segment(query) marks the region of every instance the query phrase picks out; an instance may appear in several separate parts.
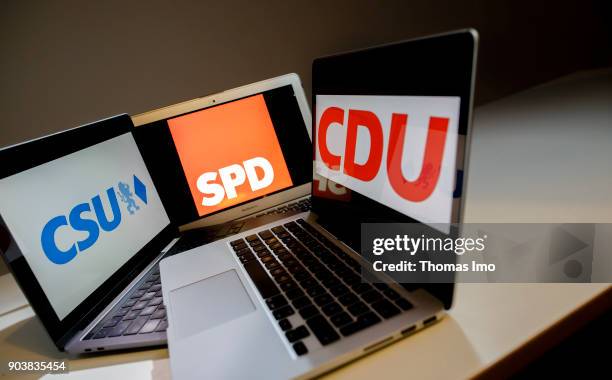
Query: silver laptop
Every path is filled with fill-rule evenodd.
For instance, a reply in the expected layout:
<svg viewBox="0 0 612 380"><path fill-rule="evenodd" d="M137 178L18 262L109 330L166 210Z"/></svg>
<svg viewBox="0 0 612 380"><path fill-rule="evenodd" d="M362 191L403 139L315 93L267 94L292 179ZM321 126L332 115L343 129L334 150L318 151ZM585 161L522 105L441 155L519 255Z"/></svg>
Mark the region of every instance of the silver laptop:
<svg viewBox="0 0 612 380"><path fill-rule="evenodd" d="M146 162L163 199L168 200L166 207L172 221L180 225L182 231L202 227L219 226L204 230L216 238L237 232L243 227L245 218L275 219L277 215L302 211L310 207L310 190L311 172L303 165L311 153L310 133L311 113L298 74L288 74L132 116L132 120L136 128L134 134ZM273 180L263 169L273 172ZM255 174L249 174L261 171L261 179Z"/></svg>
<svg viewBox="0 0 612 380"><path fill-rule="evenodd" d="M180 379L264 378L269 379L302 378L316 376L401 339L439 320L452 303L454 283L399 283L384 274L371 271L372 265L360 256L360 227L367 222L414 223L428 225L461 222L467 167L465 161L468 147L477 38L476 31L468 30L393 44L316 59L313 64L313 100L314 176L312 186L312 211L291 216L162 260L160 268L169 323L168 340L173 378ZM433 127L436 138L429 139Z"/></svg>
<svg viewBox="0 0 612 380"><path fill-rule="evenodd" d="M157 263L163 256L175 254L233 233L310 209L309 188L311 169L307 167L311 145L307 121L311 116L297 75L290 74L135 117L140 126L135 128L129 115L119 116L0 150L0 252L58 349L74 353L86 353L165 344L167 322ZM297 126L301 133L286 133Z"/></svg>

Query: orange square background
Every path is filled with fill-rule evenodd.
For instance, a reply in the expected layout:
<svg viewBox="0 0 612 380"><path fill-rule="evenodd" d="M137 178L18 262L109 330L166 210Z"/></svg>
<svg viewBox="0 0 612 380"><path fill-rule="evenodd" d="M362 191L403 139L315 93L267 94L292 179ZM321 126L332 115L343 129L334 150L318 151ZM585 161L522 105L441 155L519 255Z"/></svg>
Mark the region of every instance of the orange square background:
<svg viewBox="0 0 612 380"><path fill-rule="evenodd" d="M199 215L202 216L290 186L292 182L262 94L250 97L168 120L170 130ZM201 202L204 195L197 189L196 182L200 175L206 172L217 172L220 168L234 164L242 164L244 160L262 156L269 161L274 171L274 179L269 187L252 192L247 178L243 184L236 187L237 197L229 200L225 198L216 206L203 206ZM218 173L215 183L221 183Z"/></svg>

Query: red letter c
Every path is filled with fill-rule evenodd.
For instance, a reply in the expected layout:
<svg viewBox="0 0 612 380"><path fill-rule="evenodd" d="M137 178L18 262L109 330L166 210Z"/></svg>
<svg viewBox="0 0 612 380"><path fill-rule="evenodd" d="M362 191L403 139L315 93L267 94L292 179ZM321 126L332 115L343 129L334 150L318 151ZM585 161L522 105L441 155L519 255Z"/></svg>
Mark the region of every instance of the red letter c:
<svg viewBox="0 0 612 380"><path fill-rule="evenodd" d="M330 107L325 110L321 116L317 133L317 142L321 158L326 165L328 167L333 170L339 170L340 167L341 157L333 154L329 150L326 143L327 131L331 123L336 123L343 124L344 112L341 108L335 107Z"/></svg>

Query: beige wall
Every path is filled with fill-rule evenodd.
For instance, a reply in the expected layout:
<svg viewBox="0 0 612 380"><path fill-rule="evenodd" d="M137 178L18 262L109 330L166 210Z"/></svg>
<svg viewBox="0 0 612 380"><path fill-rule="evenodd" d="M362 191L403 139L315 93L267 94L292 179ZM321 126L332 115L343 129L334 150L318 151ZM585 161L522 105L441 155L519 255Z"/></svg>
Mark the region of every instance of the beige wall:
<svg viewBox="0 0 612 380"><path fill-rule="evenodd" d="M293 71L300 73L309 96L311 59L320 55L468 26L479 28L482 37L478 75L477 103L482 103L580 69L606 65L610 63L610 43L609 6L587 1L556 1L546 5L539 1L450 0L404 1L245 1L48 1L6 0L0 8L0 116L0 146L35 137L121 112L137 113L261 79Z"/></svg>

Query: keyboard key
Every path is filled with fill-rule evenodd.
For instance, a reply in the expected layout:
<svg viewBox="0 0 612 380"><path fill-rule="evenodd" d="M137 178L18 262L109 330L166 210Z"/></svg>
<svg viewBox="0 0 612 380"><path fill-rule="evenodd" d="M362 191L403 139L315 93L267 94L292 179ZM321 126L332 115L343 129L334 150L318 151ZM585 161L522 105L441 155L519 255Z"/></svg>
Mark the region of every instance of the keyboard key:
<svg viewBox="0 0 612 380"><path fill-rule="evenodd" d="M247 236L246 239L249 242L255 241L259 240L257 236L258 235L249 235L251 236Z"/></svg>
<svg viewBox="0 0 612 380"><path fill-rule="evenodd" d="M322 345L327 345L333 342L338 340L340 337L333 328L330 324L322 315L318 315L306 320L306 323L313 333L317 338Z"/></svg>
<svg viewBox="0 0 612 380"><path fill-rule="evenodd" d="M277 233L282 233L286 231L282 226L277 226L271 229L274 233L279 234Z"/></svg>
<svg viewBox="0 0 612 380"><path fill-rule="evenodd" d="M131 323L131 320L125 320L120 322L109 332L108 336L111 337L121 336L124 333Z"/></svg>
<svg viewBox="0 0 612 380"><path fill-rule="evenodd" d="M141 316L152 315L156 308L156 306L149 306L145 308L140 312L140 314Z"/></svg>
<svg viewBox="0 0 612 380"><path fill-rule="evenodd" d="M284 268L280 267L278 267L270 271L270 273L274 278L279 277L282 275L286 275L287 273ZM288 277L287 278L288 280Z"/></svg>
<svg viewBox="0 0 612 380"><path fill-rule="evenodd" d="M166 317L166 314L165 309L158 309L151 315L151 319L161 319Z"/></svg>
<svg viewBox="0 0 612 380"><path fill-rule="evenodd" d="M148 303L148 301L139 301L139 302L135 304L132 308L132 310L138 310L142 309L146 307Z"/></svg>
<svg viewBox="0 0 612 380"><path fill-rule="evenodd" d="M244 249L248 247L248 246L245 242L241 240L240 243L241 244L233 245L232 248L235 251L233 252L237 252Z"/></svg>
<svg viewBox="0 0 612 380"><path fill-rule="evenodd" d="M261 240L257 239L256 240L250 241L249 244L251 247L252 248L256 247L257 246L263 246L263 242Z"/></svg>
<svg viewBox="0 0 612 380"><path fill-rule="evenodd" d="M307 289L313 287L319 286L318 282L311 277L310 278L300 281L301 286Z"/></svg>
<svg viewBox="0 0 612 380"><path fill-rule="evenodd" d="M270 240L266 240L266 244L268 244L270 249L276 252L277 250L284 249L284 246L275 239L268 239Z"/></svg>
<svg viewBox="0 0 612 380"><path fill-rule="evenodd" d="M356 293L360 294L365 293L371 290L373 290L373 288L370 284L364 283L360 283L352 286L352 288Z"/></svg>
<svg viewBox="0 0 612 380"><path fill-rule="evenodd" d="M285 282L292 281L291 277L284 272L283 273L275 275L274 274L274 279L279 285Z"/></svg>
<svg viewBox="0 0 612 380"><path fill-rule="evenodd" d="M300 289L294 281L289 281L281 284L280 285L281 289L286 292L287 292L294 289Z"/></svg>
<svg viewBox="0 0 612 380"><path fill-rule="evenodd" d="M246 247L241 249L237 251L236 250L236 255L240 257L241 256L246 255L252 253L251 249L250 249Z"/></svg>
<svg viewBox="0 0 612 380"><path fill-rule="evenodd" d="M401 297L396 291L390 288L383 291L383 294L392 300L395 300Z"/></svg>
<svg viewBox="0 0 612 380"><path fill-rule="evenodd" d="M292 328L292 326L291 322L287 319L282 319L277 323L279 323L279 327L284 331L286 331Z"/></svg>
<svg viewBox="0 0 612 380"><path fill-rule="evenodd" d="M276 285L270 278L259 262L255 261L250 261L243 266L256 286L259 292L264 299L266 299L279 294L279 290Z"/></svg>
<svg viewBox="0 0 612 380"><path fill-rule="evenodd" d="M343 276L342 277L345 282L350 286L357 284L361 282L360 276L356 274L353 272L349 273L347 273Z"/></svg>
<svg viewBox="0 0 612 380"><path fill-rule="evenodd" d="M244 265L245 264L248 262L255 260L255 256L253 254L249 253L249 254L239 257L240 262Z"/></svg>
<svg viewBox="0 0 612 380"><path fill-rule="evenodd" d="M357 316L367 312L371 309L364 303L361 301L351 305L347 308L350 313L354 316Z"/></svg>
<svg viewBox="0 0 612 380"><path fill-rule="evenodd" d="M330 292L335 296L338 297L349 292L349 290L346 286L342 285L338 285L330 288Z"/></svg>
<svg viewBox="0 0 612 380"><path fill-rule="evenodd" d="M367 302L371 304L372 303L380 300L383 299L382 295L378 292L374 290L372 290L370 291L365 293L360 296Z"/></svg>
<svg viewBox="0 0 612 380"><path fill-rule="evenodd" d="M119 321L121 321L122 317L118 316L114 316L114 317L104 323L103 327L112 327L116 326Z"/></svg>
<svg viewBox="0 0 612 380"><path fill-rule="evenodd" d="M140 331L139 333L142 334L154 332L160 322L161 321L157 319L153 319L148 321L147 321Z"/></svg>
<svg viewBox="0 0 612 380"><path fill-rule="evenodd" d="M294 310L291 306L287 305L285 306L280 308L273 311L273 313L274 317L278 320L286 318L296 313L295 312Z"/></svg>
<svg viewBox="0 0 612 380"><path fill-rule="evenodd" d="M100 330L93 336L93 339L101 339L107 337L108 334L111 330L111 328L104 328Z"/></svg>
<svg viewBox="0 0 612 380"><path fill-rule="evenodd" d="M314 298L315 303L319 306L322 306L327 304L333 301L333 297L327 293L325 293Z"/></svg>
<svg viewBox="0 0 612 380"><path fill-rule="evenodd" d="M302 308L298 310L299 313L302 318L307 319L316 315L320 313L319 312L318 310L315 306L311 305Z"/></svg>
<svg viewBox="0 0 612 380"><path fill-rule="evenodd" d="M385 283L374 283L373 285L378 289L381 291L385 291L383 290L389 289L389 286Z"/></svg>
<svg viewBox="0 0 612 380"><path fill-rule="evenodd" d="M327 294L326 290L322 287L320 286L316 286L314 287L313 287L306 289L306 292L312 297L316 297L325 294Z"/></svg>
<svg viewBox="0 0 612 380"><path fill-rule="evenodd" d="M286 331L285 335L290 343L292 343L310 336L310 333L307 328L303 325L292 330Z"/></svg>
<svg viewBox="0 0 612 380"><path fill-rule="evenodd" d="M130 307L134 305L135 305L136 302L138 302L138 299L130 299L122 305L125 307Z"/></svg>
<svg viewBox="0 0 612 380"><path fill-rule="evenodd" d="M266 303L269 308L269 309L273 310L286 305L288 304L287 299L281 294L279 294L266 300Z"/></svg>
<svg viewBox="0 0 612 380"><path fill-rule="evenodd" d="M292 301L293 306L298 309L300 309L311 305L312 303L308 297L303 296Z"/></svg>
<svg viewBox="0 0 612 380"><path fill-rule="evenodd" d="M157 305L161 304L163 302L163 298L161 297L156 297L149 301L148 305L150 306Z"/></svg>
<svg viewBox="0 0 612 380"><path fill-rule="evenodd" d="M266 263L270 262L274 262L276 260L270 255L265 255L264 257L260 257L262 263L266 264Z"/></svg>
<svg viewBox="0 0 612 380"><path fill-rule="evenodd" d="M289 259L284 261L283 262L287 268L291 273L298 273L304 271L305 269L296 259L292 258Z"/></svg>
<svg viewBox="0 0 612 380"><path fill-rule="evenodd" d="M124 335L132 335L137 334L147 321L148 321L149 317L147 316L141 316L132 321L132 322L124 333Z"/></svg>
<svg viewBox="0 0 612 380"><path fill-rule="evenodd" d="M372 312L369 312L358 317L356 321L340 328L341 335L347 336L351 335L373 325L381 321L381 319Z"/></svg>
<svg viewBox="0 0 612 380"><path fill-rule="evenodd" d="M144 295L144 296L140 298L140 301L145 301L153 299L155 296L155 291L151 292L149 292Z"/></svg>
<svg viewBox="0 0 612 380"><path fill-rule="evenodd" d="M284 225L287 229L291 230L292 229L299 228L295 222L287 222L289 223L285 223Z"/></svg>
<svg viewBox="0 0 612 380"><path fill-rule="evenodd" d="M341 303L345 306L348 306L354 303L359 301L358 297L350 292L339 297L338 300Z"/></svg>
<svg viewBox="0 0 612 380"><path fill-rule="evenodd" d="M262 239L269 239L273 237L275 237L274 236L271 231L267 230L260 232L259 235Z"/></svg>
<svg viewBox="0 0 612 380"><path fill-rule="evenodd" d="M332 302L322 307L322 310L325 315L330 316L338 313L342 311L343 310L341 306L336 302Z"/></svg>
<svg viewBox="0 0 612 380"><path fill-rule="evenodd" d="M396 305L400 307L401 309L405 311L410 309L414 307L413 306L409 301L404 298L400 298L396 300L395 301Z"/></svg>
<svg viewBox="0 0 612 380"><path fill-rule="evenodd" d="M303 342L300 341L293 344L293 348L296 354L296 355L300 356L304 355L308 353L308 350L306 346Z"/></svg>
<svg viewBox="0 0 612 380"><path fill-rule="evenodd" d="M275 259L264 264L265 267L270 271L271 271L280 267L280 264Z"/></svg>
<svg viewBox="0 0 612 380"><path fill-rule="evenodd" d="M332 277L321 281L323 285L329 289L329 288L333 288L339 286L343 285L342 284L337 278L333 277Z"/></svg>
<svg viewBox="0 0 612 380"><path fill-rule="evenodd" d="M277 251L277 256L280 261L287 265L291 265L294 262L298 263L295 261L294 256L287 251L288 252L278 253Z"/></svg>
<svg viewBox="0 0 612 380"><path fill-rule="evenodd" d="M142 297L145 293L145 290L139 290L135 292L131 295L130 299L131 298L138 298Z"/></svg>
<svg viewBox="0 0 612 380"><path fill-rule="evenodd" d="M390 301L384 299L373 303L372 302L371 306L376 312L386 319L390 318L400 313L400 309L393 305Z"/></svg>
<svg viewBox="0 0 612 380"><path fill-rule="evenodd" d="M238 246L242 244L245 244L243 239L237 239L239 240L235 240L231 242L230 243L231 246L234 247Z"/></svg>
<svg viewBox="0 0 612 380"><path fill-rule="evenodd" d="M128 313L128 314L123 317L123 320L127 320L126 321L135 319L136 318L140 315L140 310L133 310Z"/></svg>
<svg viewBox="0 0 612 380"><path fill-rule="evenodd" d="M158 332L166 331L168 324L167 319L166 321L165 319L161 321L157 327L156 330Z"/></svg>
<svg viewBox="0 0 612 380"><path fill-rule="evenodd" d="M269 252L267 248L265 247L267 246L262 245L258 245L254 247L253 246L253 250L256 252L264 251Z"/></svg>
<svg viewBox="0 0 612 380"><path fill-rule="evenodd" d="M333 325L337 327L340 327L347 324L351 322L353 322L353 318L351 318L349 314L345 312L341 312L331 317L330 320Z"/></svg>
<svg viewBox="0 0 612 380"><path fill-rule="evenodd" d="M302 272L296 273L294 274L294 278L301 283L304 281L307 281L312 279L312 277L308 272L304 271Z"/></svg>
<svg viewBox="0 0 612 380"><path fill-rule="evenodd" d="M297 288L293 288L286 292L285 295L292 301L305 295L303 291L301 289Z"/></svg>
<svg viewBox="0 0 612 380"><path fill-rule="evenodd" d="M256 253L257 257L262 258L266 257L270 257L274 258L271 254L269 250L265 249L257 252ZM276 261L275 259L274 261Z"/></svg>

